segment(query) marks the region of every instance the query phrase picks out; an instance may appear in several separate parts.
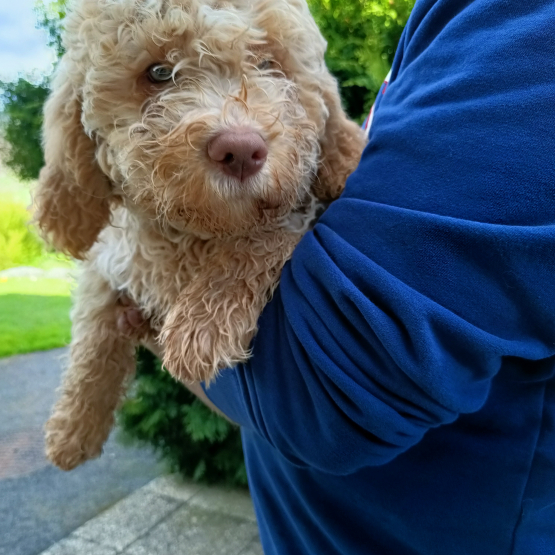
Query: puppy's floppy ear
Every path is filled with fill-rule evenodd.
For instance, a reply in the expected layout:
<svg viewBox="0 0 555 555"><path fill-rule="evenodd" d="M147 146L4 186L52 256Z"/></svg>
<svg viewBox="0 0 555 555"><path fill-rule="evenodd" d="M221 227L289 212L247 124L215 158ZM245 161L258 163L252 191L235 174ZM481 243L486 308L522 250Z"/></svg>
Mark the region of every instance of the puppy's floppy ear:
<svg viewBox="0 0 555 555"><path fill-rule="evenodd" d="M343 190L347 178L357 166L366 141L362 130L358 125L347 118L342 107L337 82L325 65L324 58L327 44L310 13L306 0L275 0L261 3L260 27L267 30L272 49L285 74L297 83L299 97L310 119L316 126L319 137L321 150L318 177L313 186L313 190L317 197L323 200L337 199Z"/></svg>
<svg viewBox="0 0 555 555"><path fill-rule="evenodd" d="M348 119L342 107L337 85L334 79L329 75L325 85L322 89L322 98L329 113L325 126L324 134L320 141L321 149L321 159L317 179L314 185L314 190L319 199L332 200L339 197L344 188L347 177L354 171L358 164L366 141L364 134L360 126Z"/></svg>
<svg viewBox="0 0 555 555"><path fill-rule="evenodd" d="M82 258L96 240L99 232L109 221L111 188L109 180L101 171L95 159L96 144L85 132L81 122L81 100L74 85L68 77L69 73L62 66L53 84L53 91L45 106L43 134L45 165L40 174L38 186L35 192L36 220L46 238L59 250L78 258Z"/></svg>

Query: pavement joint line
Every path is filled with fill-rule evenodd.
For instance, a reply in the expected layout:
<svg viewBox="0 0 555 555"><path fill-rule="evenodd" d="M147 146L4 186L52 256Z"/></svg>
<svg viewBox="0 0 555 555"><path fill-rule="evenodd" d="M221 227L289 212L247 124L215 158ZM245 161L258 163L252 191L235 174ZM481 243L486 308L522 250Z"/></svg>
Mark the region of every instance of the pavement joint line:
<svg viewBox="0 0 555 555"><path fill-rule="evenodd" d="M119 555L133 546L137 542L145 537L155 528L160 525L165 521L172 515L181 508L189 502L185 501L181 501L177 506L158 521L142 534L138 536L131 542L120 550L116 549L116 553ZM174 500L176 498L171 498Z"/></svg>
<svg viewBox="0 0 555 555"><path fill-rule="evenodd" d="M78 529L72 532L67 536L61 540L60 541L73 537L73 538L77 538L81 541L92 544L96 547L101 547L105 548L110 546L105 545L98 541L90 538L87 538L79 536L76 533Z"/></svg>
<svg viewBox="0 0 555 555"><path fill-rule="evenodd" d="M208 509L204 507L198 507L198 508L208 512L223 516L229 517L229 518L246 522L252 522L252 520L243 516L230 513L217 509Z"/></svg>
<svg viewBox="0 0 555 555"><path fill-rule="evenodd" d="M252 517L243 514L239 514L233 511L227 511L224 509L216 507L206 507L202 502L200 506L211 512L251 522L257 523L256 516L253 511ZM202 498L203 493L211 490L210 486L202 485L200 489L190 497L188 498L187 502L194 506L196 505L196 498ZM230 492L234 490L224 486L224 489ZM235 489L235 494L237 491ZM219 486L215 486L216 488Z"/></svg>
<svg viewBox="0 0 555 555"><path fill-rule="evenodd" d="M189 505L195 509L195 505L193 501L195 497L200 496L204 490L208 489L207 486L202 485L201 489L195 493L188 499L185 501L181 501L181 504L169 513L165 515L162 519L150 528L149 532L154 528L166 520L176 511L184 506ZM229 517L235 519L247 522L251 522L252 520L241 515L235 514L216 508L209 508L199 507L209 512ZM167 494L162 494L158 493L157 495L174 501L180 499ZM140 538L138 536L135 540L124 549L126 549ZM253 538L254 540L257 536L256 534ZM244 551L245 547L241 550ZM147 534L143 534L142 537Z"/></svg>
<svg viewBox="0 0 555 555"><path fill-rule="evenodd" d="M184 505L190 502L188 501L190 500L183 500L165 493L162 493L154 492L156 495L169 501L178 501Z"/></svg>
<svg viewBox="0 0 555 555"><path fill-rule="evenodd" d="M122 553L133 545L137 541L145 537L155 528L166 520L172 514L188 502L172 496L154 491L148 491L156 496L169 501L177 502L176 506L166 514L157 520L142 533L136 537L130 542L119 549L113 545L106 543L99 543L99 547L107 547L113 549L118 554ZM84 524L73 532L81 539L89 539L78 534L80 529L81 530L101 515L113 510L116 505L125 499L124 498ZM135 492L135 493L147 487L159 478L156 478Z"/></svg>
<svg viewBox="0 0 555 555"><path fill-rule="evenodd" d="M236 555L242 555L245 553L251 548L252 544L259 540L259 533L256 533L251 539L248 544L239 551Z"/></svg>
<svg viewBox="0 0 555 555"><path fill-rule="evenodd" d="M164 521L169 516L184 505L186 502L170 496L156 492L151 492L155 495L169 501L177 502L177 505L168 513L157 520L151 525L145 529L145 531L133 539L130 543L126 544L120 549L110 543L93 539L86 535L83 535L85 529L95 521L99 517L113 511L116 506L128 497L148 486L154 479L141 488L108 507L97 515L86 522L63 538L48 547L45 551L40 553L39 555L50 550L56 545L69 538L77 538L81 541L90 543L96 547L107 548L111 549L117 554L121 553L130 547L136 541L149 534L153 529Z"/></svg>
<svg viewBox="0 0 555 555"><path fill-rule="evenodd" d="M78 539L83 542L88 543L96 547L108 547L100 543L92 539L79 537ZM71 534L67 537L77 537L72 535L74 534Z"/></svg>

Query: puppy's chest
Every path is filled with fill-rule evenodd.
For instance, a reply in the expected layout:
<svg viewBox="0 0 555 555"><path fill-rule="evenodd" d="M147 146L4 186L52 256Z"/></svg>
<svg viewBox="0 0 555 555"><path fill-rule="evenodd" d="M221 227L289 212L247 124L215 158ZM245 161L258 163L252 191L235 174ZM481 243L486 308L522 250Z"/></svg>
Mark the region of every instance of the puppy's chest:
<svg viewBox="0 0 555 555"><path fill-rule="evenodd" d="M91 252L91 261L97 270L115 291L125 292L139 307L155 328L161 328L168 313L176 303L177 299L194 277L203 267L214 263L214 256L222 247L216 239L206 240L190 234L181 234L173 240L161 234L151 222L139 219L124 208L119 208L113 212L112 225L103 230ZM294 212L289 213L276 223L273 229L276 234L285 233L294 238L295 244L314 223L324 206L313 197L305 206ZM267 259L283 256L282 250L277 246L277 253L271 252L271 245L280 241L268 240L274 232L270 231L244 240L250 244L245 250L251 250L254 268L258 258Z"/></svg>
<svg viewBox="0 0 555 555"><path fill-rule="evenodd" d="M125 292L142 310L144 314L152 319L155 326L160 326L179 295L185 288L201 266L206 255L205 242L191 236L182 237L180 241L173 242L165 238L147 226L139 226L129 216L119 217L114 219L114 225L103 230L100 239L93 251L94 265L114 290Z"/></svg>

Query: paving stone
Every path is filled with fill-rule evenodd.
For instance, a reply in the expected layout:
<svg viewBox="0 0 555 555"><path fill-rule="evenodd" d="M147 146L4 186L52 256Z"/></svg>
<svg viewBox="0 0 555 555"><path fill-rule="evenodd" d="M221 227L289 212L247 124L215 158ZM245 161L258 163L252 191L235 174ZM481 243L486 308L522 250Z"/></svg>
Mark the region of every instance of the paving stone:
<svg viewBox="0 0 555 555"><path fill-rule="evenodd" d="M227 488L203 488L198 494L191 498L189 504L199 507L246 519L253 522L256 522L252 501L247 491L226 489Z"/></svg>
<svg viewBox="0 0 555 555"><path fill-rule="evenodd" d="M61 541L39 555L115 555L117 554L116 550L105 546L102 546L81 538L72 536Z"/></svg>
<svg viewBox="0 0 555 555"><path fill-rule="evenodd" d="M146 533L180 504L178 500L167 498L150 491L141 489L119 502L111 508L85 524L75 532L76 537L94 541L104 546L110 547L120 551L129 545L142 535Z"/></svg>
<svg viewBox="0 0 555 555"><path fill-rule="evenodd" d="M243 551L238 555L264 555L260 541L259 537L257 535L257 538Z"/></svg>
<svg viewBox="0 0 555 555"><path fill-rule="evenodd" d="M146 535L135 542L124 551L122 555L237 555L250 546L257 533L256 525L248 520L227 515L220 512L213 512L190 504L186 504L173 513L164 521L158 525Z"/></svg>
<svg viewBox="0 0 555 555"><path fill-rule="evenodd" d="M20 430L0 434L0 480L25 476L49 465L50 464L45 454L44 443L44 430L40 427L28 427L27 429Z"/></svg>
<svg viewBox="0 0 555 555"><path fill-rule="evenodd" d="M192 482L183 480L178 475L167 475L155 479L143 488L144 491L150 491L161 495L165 495L174 498L183 502L187 502L203 488L200 484L196 484Z"/></svg>

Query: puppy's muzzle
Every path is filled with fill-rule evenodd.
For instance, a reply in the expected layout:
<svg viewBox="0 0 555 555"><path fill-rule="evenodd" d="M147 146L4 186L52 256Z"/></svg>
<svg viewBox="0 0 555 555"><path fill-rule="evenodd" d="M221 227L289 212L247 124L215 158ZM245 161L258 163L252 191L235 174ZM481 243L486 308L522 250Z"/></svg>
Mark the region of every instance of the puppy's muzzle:
<svg viewBox="0 0 555 555"><path fill-rule="evenodd" d="M222 132L210 141L208 145L208 155L211 160L218 165L221 171L227 175L237 178L242 182L258 173L264 165L268 154L268 150L265 141L257 132L251 129L237 127Z"/></svg>

